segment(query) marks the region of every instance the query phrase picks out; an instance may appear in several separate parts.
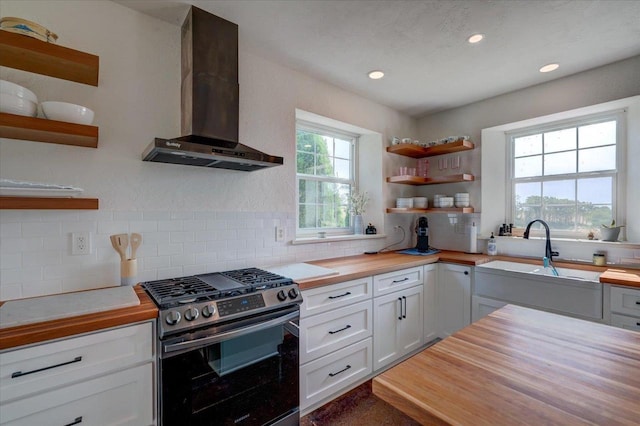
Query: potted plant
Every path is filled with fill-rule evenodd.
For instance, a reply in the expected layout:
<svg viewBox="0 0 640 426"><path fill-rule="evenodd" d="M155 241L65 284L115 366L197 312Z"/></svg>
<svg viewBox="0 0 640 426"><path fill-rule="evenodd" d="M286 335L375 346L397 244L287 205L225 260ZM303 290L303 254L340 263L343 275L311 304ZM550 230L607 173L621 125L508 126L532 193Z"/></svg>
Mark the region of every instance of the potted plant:
<svg viewBox="0 0 640 426"><path fill-rule="evenodd" d="M350 204L352 213L354 218L354 234L364 234L364 224L363 220L362 215L365 211L366 205L368 203L369 199L367 192L361 193L357 191L353 191L349 197Z"/></svg>
<svg viewBox="0 0 640 426"><path fill-rule="evenodd" d="M603 224L600 231L601 241L617 241L621 229L625 225L620 225L616 226L615 219L610 223L612 224L608 225Z"/></svg>

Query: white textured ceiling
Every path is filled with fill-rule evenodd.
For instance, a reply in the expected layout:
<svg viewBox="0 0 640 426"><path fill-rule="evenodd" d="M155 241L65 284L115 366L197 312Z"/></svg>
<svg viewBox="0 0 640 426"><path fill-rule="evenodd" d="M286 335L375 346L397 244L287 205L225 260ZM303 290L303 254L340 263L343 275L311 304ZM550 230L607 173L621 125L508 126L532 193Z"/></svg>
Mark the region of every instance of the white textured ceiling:
<svg viewBox="0 0 640 426"><path fill-rule="evenodd" d="M116 0L116 2L180 26L190 3L239 25L241 47L415 117L463 105L579 72L640 54L640 0L440 0L434 1L327 0ZM485 40L476 45L469 45L465 38L477 32L486 34ZM560 69L543 75L537 69L551 62L560 62ZM383 69L387 76L377 81L369 80L366 73L375 69Z"/></svg>

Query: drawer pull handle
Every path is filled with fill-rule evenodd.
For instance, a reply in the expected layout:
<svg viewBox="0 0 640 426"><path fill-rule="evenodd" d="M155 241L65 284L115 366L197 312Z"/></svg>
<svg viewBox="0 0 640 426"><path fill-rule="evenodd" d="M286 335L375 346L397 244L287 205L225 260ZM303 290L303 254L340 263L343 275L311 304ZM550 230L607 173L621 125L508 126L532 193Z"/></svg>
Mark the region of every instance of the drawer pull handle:
<svg viewBox="0 0 640 426"><path fill-rule="evenodd" d="M409 280L409 279L410 278L406 277L400 280L393 280L392 283L399 283Z"/></svg>
<svg viewBox="0 0 640 426"><path fill-rule="evenodd" d="M404 309L402 317L404 319L406 319L407 307L407 303L406 298L405 296L401 297L403 298L404 305Z"/></svg>
<svg viewBox="0 0 640 426"><path fill-rule="evenodd" d="M65 425L66 426L70 426L74 425L79 424L82 422L82 416L78 416L80 417L76 417L74 421Z"/></svg>
<svg viewBox="0 0 640 426"><path fill-rule="evenodd" d="M400 304L400 313L398 317L398 320L402 320L402 313L403 309L402 302L402 298L400 297L398 297L398 300Z"/></svg>
<svg viewBox="0 0 640 426"><path fill-rule="evenodd" d="M327 298L331 299L335 299L343 297L348 295L352 295L350 294L352 293L347 291L346 293L340 295L334 296L330 296Z"/></svg>
<svg viewBox="0 0 640 426"><path fill-rule="evenodd" d="M329 373L329 376L332 377L333 377L346 371L350 369L352 367L349 365L348 364L345 368L335 373Z"/></svg>
<svg viewBox="0 0 640 426"><path fill-rule="evenodd" d="M340 329L334 331L330 331L327 333L331 334L335 334L348 329L351 328L351 325L346 325L346 326Z"/></svg>
<svg viewBox="0 0 640 426"><path fill-rule="evenodd" d="M74 363L79 362L82 360L82 356L79 356L73 359L73 360L58 364L30 371L25 372L19 371L12 373L11 378L15 378L47 370L67 365Z"/></svg>
<svg viewBox="0 0 640 426"><path fill-rule="evenodd" d="M635 302L636 305L640 305L640 300L639 300Z"/></svg>

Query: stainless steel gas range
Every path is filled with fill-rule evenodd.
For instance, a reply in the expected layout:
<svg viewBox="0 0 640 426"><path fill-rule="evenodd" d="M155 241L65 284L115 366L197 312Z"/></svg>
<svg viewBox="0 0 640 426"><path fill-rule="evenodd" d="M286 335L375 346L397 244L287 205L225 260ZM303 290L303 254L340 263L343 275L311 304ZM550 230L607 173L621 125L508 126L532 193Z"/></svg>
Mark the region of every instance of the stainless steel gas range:
<svg viewBox="0 0 640 426"><path fill-rule="evenodd" d="M244 269L179 278L145 282L143 287L161 310L158 321L159 421L162 425L296 425L299 421L298 331L299 307L302 300L297 284L288 278L256 268Z"/></svg>

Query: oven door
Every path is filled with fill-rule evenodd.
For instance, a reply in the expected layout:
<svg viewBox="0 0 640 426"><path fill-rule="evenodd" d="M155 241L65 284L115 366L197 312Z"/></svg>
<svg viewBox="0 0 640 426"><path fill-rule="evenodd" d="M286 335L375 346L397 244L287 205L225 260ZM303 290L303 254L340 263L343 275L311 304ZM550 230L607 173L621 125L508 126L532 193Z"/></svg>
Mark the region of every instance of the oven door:
<svg viewBox="0 0 640 426"><path fill-rule="evenodd" d="M173 338L160 342L160 400L161 422L162 426L179 425L297 425L299 421L299 395L298 332L299 306L287 310L263 315Z"/></svg>

